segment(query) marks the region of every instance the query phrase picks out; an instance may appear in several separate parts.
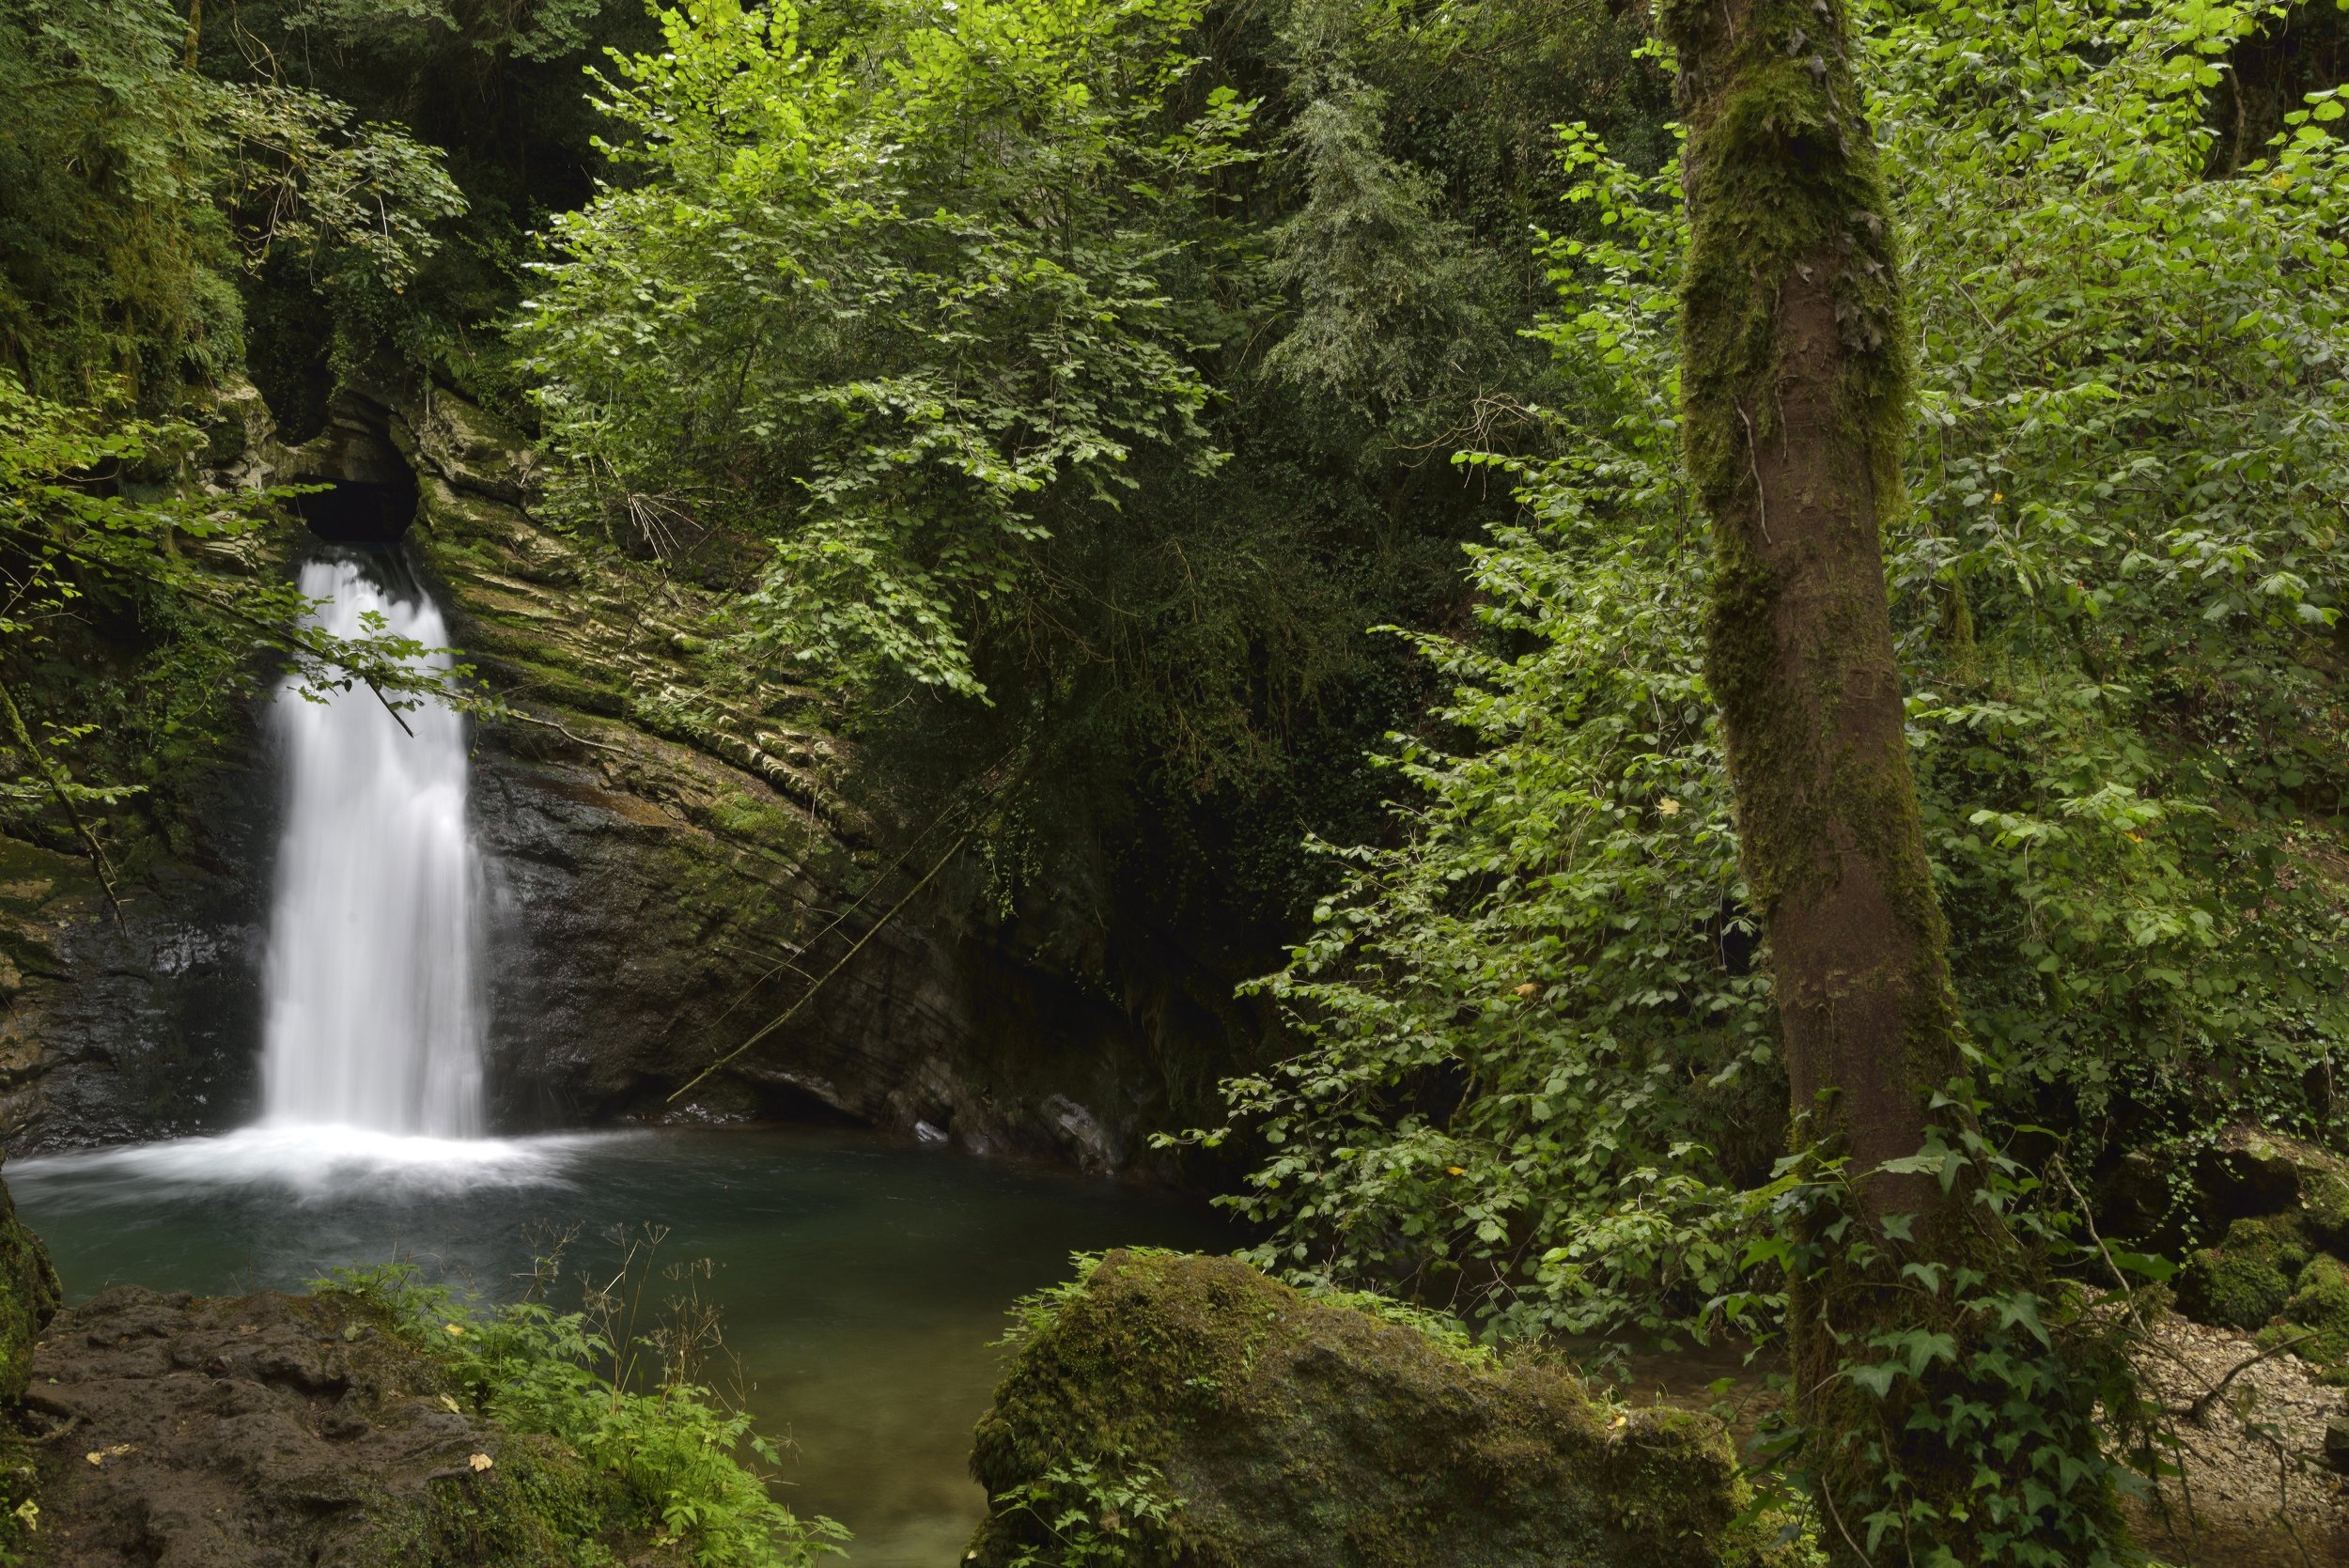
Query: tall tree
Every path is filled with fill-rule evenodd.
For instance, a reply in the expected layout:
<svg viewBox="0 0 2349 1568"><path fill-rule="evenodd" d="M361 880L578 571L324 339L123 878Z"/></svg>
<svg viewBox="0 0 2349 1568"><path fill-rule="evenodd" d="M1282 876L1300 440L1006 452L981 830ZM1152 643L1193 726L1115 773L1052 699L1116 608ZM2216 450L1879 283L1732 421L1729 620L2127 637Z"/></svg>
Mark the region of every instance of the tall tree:
<svg viewBox="0 0 2349 1568"><path fill-rule="evenodd" d="M1684 426L1689 464L1713 521L1716 565L1706 671L1723 715L1749 892L1766 933L1796 1109L1865 1169L1915 1154L1926 1136L1926 1095L1962 1071L1958 1023L1909 762L1879 530L1904 505L1899 461L1909 411L1898 270L1875 148L1845 56L1847 25L1828 0L1682 0L1665 8L1680 51L1690 242L1684 283ZM1872 1204L1926 1203L1913 1181L1892 1181Z"/></svg>
<svg viewBox="0 0 2349 1568"><path fill-rule="evenodd" d="M2036 1315L2035 1269L1985 1197L1986 1163L1967 1112L1966 1055L1907 749L1880 532L1904 507L1900 460L1910 408L1900 278L1883 179L1852 62L1852 29L1841 0L1665 0L1660 20L1679 56L1689 241L1682 294L1684 439L1690 471L1712 520L1716 561L1705 668L1722 714L1748 893L1766 936L1799 1151L1850 1172L1844 1204L1818 1213L1794 1257L1789 1300L1797 1420L1830 1557L1866 1561L1890 1532L1893 1555L1926 1561L1939 1546L1968 1561L2092 1560L2106 1538L2100 1479L2043 1515L2039 1499L2096 1468L2093 1427L2069 1421L2000 1441L2030 1400L2015 1397L2004 1352L1981 1354L2000 1315ZM2056 1356L2052 1402L2077 1401Z"/></svg>

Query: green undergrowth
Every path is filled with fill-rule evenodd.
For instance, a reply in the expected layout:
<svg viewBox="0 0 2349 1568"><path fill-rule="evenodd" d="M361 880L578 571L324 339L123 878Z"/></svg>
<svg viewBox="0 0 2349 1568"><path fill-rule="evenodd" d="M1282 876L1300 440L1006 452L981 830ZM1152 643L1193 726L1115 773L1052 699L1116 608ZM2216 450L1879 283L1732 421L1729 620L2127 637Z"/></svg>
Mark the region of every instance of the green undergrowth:
<svg viewBox="0 0 2349 1568"><path fill-rule="evenodd" d="M400 1336L445 1370L467 1406L515 1434L550 1436L621 1484L639 1513L632 1526L653 1531L656 1545L679 1545L696 1568L797 1568L838 1552L848 1532L829 1518L801 1519L771 1496L762 1468L781 1463L777 1444L754 1430L751 1418L698 1377L701 1352L716 1343L714 1321L696 1302L672 1302L668 1312L645 1310L650 1252L656 1236L626 1246L620 1286L589 1290L580 1312L558 1312L537 1299L493 1306L461 1300L446 1287L424 1283L410 1264L339 1269L314 1288L353 1296L383 1312ZM539 1274L542 1287L556 1276L551 1263Z"/></svg>
<svg viewBox="0 0 2349 1568"><path fill-rule="evenodd" d="M60 1305L61 1289L44 1245L16 1216L6 1188L0 1186L0 1402L12 1406L23 1397L30 1379L32 1357L39 1333ZM0 1431L0 1566L23 1560L16 1551L38 1528L39 1506L34 1494L43 1456L38 1445L11 1431Z"/></svg>

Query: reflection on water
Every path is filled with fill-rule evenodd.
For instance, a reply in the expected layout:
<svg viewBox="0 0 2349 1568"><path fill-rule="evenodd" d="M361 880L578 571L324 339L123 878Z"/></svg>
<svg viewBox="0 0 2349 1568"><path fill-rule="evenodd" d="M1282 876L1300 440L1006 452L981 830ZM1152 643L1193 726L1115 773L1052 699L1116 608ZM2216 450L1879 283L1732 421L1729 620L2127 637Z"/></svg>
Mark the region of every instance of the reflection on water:
<svg viewBox="0 0 2349 1568"><path fill-rule="evenodd" d="M72 1300L121 1281L215 1294L302 1285L335 1265L404 1257L491 1296L511 1295L547 1228L666 1225L665 1258L711 1258L728 1343L754 1384L750 1403L765 1427L797 1440L785 1470L791 1507L838 1518L855 1531L851 1560L867 1568L941 1568L956 1561L984 1502L965 1472L971 1427L991 1392L1003 1310L1018 1296L1065 1276L1068 1252L1130 1243L1216 1249L1230 1241L1204 1213L1159 1195L892 1143L864 1134L816 1129L679 1130L507 1141L401 1140L338 1129L256 1130L227 1137L12 1163L5 1173L22 1213L48 1242Z"/></svg>

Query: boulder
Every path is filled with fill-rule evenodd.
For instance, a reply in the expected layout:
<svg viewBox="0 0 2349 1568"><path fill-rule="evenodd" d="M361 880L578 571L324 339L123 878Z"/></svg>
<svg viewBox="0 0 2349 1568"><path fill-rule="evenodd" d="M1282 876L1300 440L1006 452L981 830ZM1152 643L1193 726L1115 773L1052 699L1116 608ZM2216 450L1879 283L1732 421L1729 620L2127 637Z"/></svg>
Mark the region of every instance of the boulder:
<svg viewBox="0 0 2349 1568"><path fill-rule="evenodd" d="M1749 1501L1720 1427L1686 1412L1602 1407L1563 1370L1539 1358L1498 1356L1375 1300L1309 1296L1234 1259L1114 1250L1062 1289L1026 1304L1016 1355L977 1432L972 1468L993 1502L964 1560L976 1567L1118 1560L1136 1568L1710 1568L1763 1559L1759 1528L1735 1523Z"/></svg>
<svg viewBox="0 0 2349 1568"><path fill-rule="evenodd" d="M2301 1271L2292 1295L2283 1309L2283 1330L2298 1356L2319 1368L2326 1382L2349 1384L2349 1266L2334 1256L2320 1253Z"/></svg>
<svg viewBox="0 0 2349 1568"><path fill-rule="evenodd" d="M2218 1213L2229 1218L2295 1214L2317 1247L2335 1251L2349 1250L2349 1161L2308 1141L2248 1125L2239 1125L2224 1129L2198 1170L2198 1181Z"/></svg>

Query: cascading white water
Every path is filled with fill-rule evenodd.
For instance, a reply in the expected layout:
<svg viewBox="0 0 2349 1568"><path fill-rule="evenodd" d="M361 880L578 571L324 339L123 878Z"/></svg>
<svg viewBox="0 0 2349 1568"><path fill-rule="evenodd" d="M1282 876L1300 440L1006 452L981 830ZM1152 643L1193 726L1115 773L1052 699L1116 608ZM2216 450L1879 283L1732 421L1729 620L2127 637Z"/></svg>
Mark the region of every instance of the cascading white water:
<svg viewBox="0 0 2349 1568"><path fill-rule="evenodd" d="M286 755L288 796L266 970L265 1123L279 1127L338 1126L399 1135L474 1139L482 1133L482 868L467 825L467 758L462 717L434 702L405 712L409 734L364 685L314 702L289 682L275 706ZM428 597L392 595L357 561L329 558L305 565L299 582L304 597L326 600L312 623L341 637L360 636L369 611L382 615L387 632L439 648L448 642L443 617Z"/></svg>

